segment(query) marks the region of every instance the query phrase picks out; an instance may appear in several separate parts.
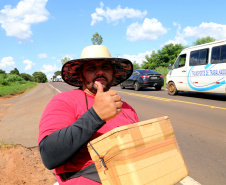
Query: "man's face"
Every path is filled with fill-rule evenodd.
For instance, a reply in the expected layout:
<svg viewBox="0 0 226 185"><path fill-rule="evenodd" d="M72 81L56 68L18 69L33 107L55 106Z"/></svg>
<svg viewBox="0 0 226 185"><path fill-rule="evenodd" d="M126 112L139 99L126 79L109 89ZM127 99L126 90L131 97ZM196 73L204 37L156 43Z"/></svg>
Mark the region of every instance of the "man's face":
<svg viewBox="0 0 226 185"><path fill-rule="evenodd" d="M88 88L88 90L95 94L96 94L97 90L97 88L95 84L95 81L99 81L103 86L104 91L108 91L110 88L112 84L113 78L113 69L110 63L106 61L88 61L90 62L86 62L83 66L82 72L83 76L83 89Z"/></svg>

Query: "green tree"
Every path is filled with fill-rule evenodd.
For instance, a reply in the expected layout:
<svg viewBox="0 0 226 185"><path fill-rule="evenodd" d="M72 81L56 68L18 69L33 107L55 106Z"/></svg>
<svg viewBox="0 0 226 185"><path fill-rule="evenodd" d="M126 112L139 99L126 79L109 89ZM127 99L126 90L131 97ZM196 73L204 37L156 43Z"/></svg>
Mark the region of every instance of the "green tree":
<svg viewBox="0 0 226 185"><path fill-rule="evenodd" d="M57 71L53 74L56 76L61 75L61 71Z"/></svg>
<svg viewBox="0 0 226 185"><path fill-rule="evenodd" d="M175 45L171 43L172 44L165 45L162 49L160 53L159 51L160 57L160 64L159 66L167 67L169 63L173 64L180 53L185 47L180 44L175 44Z"/></svg>
<svg viewBox="0 0 226 185"><path fill-rule="evenodd" d="M19 70L16 68L13 69L15 70L11 70L10 73L11 74L21 75L19 73Z"/></svg>
<svg viewBox="0 0 226 185"><path fill-rule="evenodd" d="M174 63L176 59L179 54L185 47L180 44L175 44L175 45L171 43L172 44L165 45L162 49L157 51L157 53L154 51L153 50L149 57L147 54L145 57L146 61L143 61L143 63L141 67L144 69L153 69L153 70L157 68L158 67L167 67L169 63L173 64Z"/></svg>
<svg viewBox="0 0 226 185"><path fill-rule="evenodd" d="M208 36L206 37L201 38L197 39L194 43L193 41L193 45L199 45L212 42L216 41L216 39L212 37Z"/></svg>
<svg viewBox="0 0 226 185"><path fill-rule="evenodd" d="M93 34L93 38L92 36L91 40L94 46L95 45L101 45L103 41L103 39L101 35L98 34L100 33L95 32L97 33Z"/></svg>
<svg viewBox="0 0 226 185"><path fill-rule="evenodd" d="M133 69L135 70L136 69L140 69L140 67L138 63L137 64L135 60L133 63Z"/></svg>
<svg viewBox="0 0 226 185"><path fill-rule="evenodd" d="M0 74L6 74L6 72L4 70L0 69Z"/></svg>
<svg viewBox="0 0 226 185"><path fill-rule="evenodd" d="M71 60L69 57L64 57L61 61L62 65L63 65L67 62Z"/></svg>
<svg viewBox="0 0 226 185"><path fill-rule="evenodd" d="M159 62L158 54L154 51L151 51L153 52L149 55L151 56L147 55L145 57L146 61L143 61L142 65L141 66L142 69L155 69L157 66Z"/></svg>
<svg viewBox="0 0 226 185"><path fill-rule="evenodd" d="M43 83L47 82L47 78L45 74L42 72L35 72L32 74L33 78L34 81L39 83Z"/></svg>
<svg viewBox="0 0 226 185"><path fill-rule="evenodd" d="M33 80L32 76L26 73L21 73L20 75L24 80L29 81L33 81Z"/></svg>

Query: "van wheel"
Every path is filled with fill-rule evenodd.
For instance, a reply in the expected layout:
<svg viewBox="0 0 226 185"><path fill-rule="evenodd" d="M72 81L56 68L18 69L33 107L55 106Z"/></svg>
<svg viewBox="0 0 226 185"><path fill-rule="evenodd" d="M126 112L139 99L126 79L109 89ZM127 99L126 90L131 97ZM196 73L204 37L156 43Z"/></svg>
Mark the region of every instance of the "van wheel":
<svg viewBox="0 0 226 185"><path fill-rule="evenodd" d="M138 82L135 82L134 84L134 88L137 92L138 91L140 90L140 86Z"/></svg>
<svg viewBox="0 0 226 185"><path fill-rule="evenodd" d="M174 83L173 82L169 82L168 87L168 94L171 95L176 95L178 92Z"/></svg>

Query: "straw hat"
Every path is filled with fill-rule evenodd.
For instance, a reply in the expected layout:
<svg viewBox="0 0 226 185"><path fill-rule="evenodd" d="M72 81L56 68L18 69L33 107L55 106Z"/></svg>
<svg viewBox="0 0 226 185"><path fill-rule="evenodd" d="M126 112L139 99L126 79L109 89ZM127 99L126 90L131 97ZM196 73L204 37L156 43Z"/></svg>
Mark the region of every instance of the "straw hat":
<svg viewBox="0 0 226 185"><path fill-rule="evenodd" d="M115 86L121 83L130 77L133 71L133 66L130 60L125 59L121 58L112 58L110 53L107 47L102 45L92 45L84 48L83 50L80 58L71 60L64 64L61 71L63 80L70 85L78 87L82 87L82 75L81 77L82 70L82 66L85 62L90 61L107 61L111 63L113 67L114 74L113 75L113 81L112 86Z"/></svg>

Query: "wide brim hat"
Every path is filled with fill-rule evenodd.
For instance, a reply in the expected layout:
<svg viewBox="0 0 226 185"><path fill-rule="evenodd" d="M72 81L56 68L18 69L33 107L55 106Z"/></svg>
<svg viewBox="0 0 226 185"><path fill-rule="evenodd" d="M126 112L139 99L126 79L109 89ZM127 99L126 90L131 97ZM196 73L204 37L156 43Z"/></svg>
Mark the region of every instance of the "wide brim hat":
<svg viewBox="0 0 226 185"><path fill-rule="evenodd" d="M81 57L78 59L74 59L69 61L64 64L61 71L63 80L70 85L78 87L82 87L83 83L82 77L81 72L82 74L82 67L85 62L92 61L106 61L110 63L113 67L113 79L112 86L115 86L121 83L130 77L133 71L133 66L131 61L127 59L115 57L111 57L111 55L107 47L102 45L92 45L84 48L82 52Z"/></svg>

